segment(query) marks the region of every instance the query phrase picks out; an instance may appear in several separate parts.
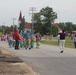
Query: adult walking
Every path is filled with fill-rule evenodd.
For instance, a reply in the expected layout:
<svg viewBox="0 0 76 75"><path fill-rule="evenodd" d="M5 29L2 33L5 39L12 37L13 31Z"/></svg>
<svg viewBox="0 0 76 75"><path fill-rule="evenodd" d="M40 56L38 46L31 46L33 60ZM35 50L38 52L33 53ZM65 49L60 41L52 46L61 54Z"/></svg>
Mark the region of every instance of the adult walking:
<svg viewBox="0 0 76 75"><path fill-rule="evenodd" d="M61 52L59 53L63 53L64 49L65 39L65 33L63 29L60 33L59 31L60 39L60 48Z"/></svg>
<svg viewBox="0 0 76 75"><path fill-rule="evenodd" d="M64 49L65 41L65 34L64 30L61 29L58 24L54 24L54 26L59 30L60 40L59 38L60 42L60 48L61 52L59 53L63 53Z"/></svg>
<svg viewBox="0 0 76 75"><path fill-rule="evenodd" d="M15 40L15 50L19 49L19 44L20 36L18 30L15 30L14 38Z"/></svg>
<svg viewBox="0 0 76 75"><path fill-rule="evenodd" d="M26 38L26 45L27 43L26 50L27 48L31 49L30 43L31 43L30 37L31 39L31 33L27 30L27 31L24 35L25 40Z"/></svg>

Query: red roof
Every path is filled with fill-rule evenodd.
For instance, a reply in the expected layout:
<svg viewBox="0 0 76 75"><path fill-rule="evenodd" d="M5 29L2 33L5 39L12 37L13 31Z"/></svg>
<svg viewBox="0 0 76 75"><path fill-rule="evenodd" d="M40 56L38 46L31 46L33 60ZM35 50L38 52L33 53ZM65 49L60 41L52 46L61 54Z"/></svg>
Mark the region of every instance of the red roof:
<svg viewBox="0 0 76 75"><path fill-rule="evenodd" d="M26 29L31 29L31 23L27 23L26 21L25 26Z"/></svg>
<svg viewBox="0 0 76 75"><path fill-rule="evenodd" d="M22 19L22 14L20 10L20 12L19 19L17 20L21 21Z"/></svg>

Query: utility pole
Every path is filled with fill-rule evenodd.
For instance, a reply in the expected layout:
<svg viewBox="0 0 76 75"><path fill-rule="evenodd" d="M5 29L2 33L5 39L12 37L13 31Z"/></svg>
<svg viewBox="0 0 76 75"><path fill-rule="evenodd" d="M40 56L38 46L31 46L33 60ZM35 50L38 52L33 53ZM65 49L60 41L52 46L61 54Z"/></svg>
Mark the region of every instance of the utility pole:
<svg viewBox="0 0 76 75"><path fill-rule="evenodd" d="M35 7L31 7L30 10L32 13L29 14L32 14L32 33L34 30L34 11L36 11L36 8Z"/></svg>
<svg viewBox="0 0 76 75"><path fill-rule="evenodd" d="M13 23L13 34L14 32L14 21L17 19L13 18L12 17Z"/></svg>

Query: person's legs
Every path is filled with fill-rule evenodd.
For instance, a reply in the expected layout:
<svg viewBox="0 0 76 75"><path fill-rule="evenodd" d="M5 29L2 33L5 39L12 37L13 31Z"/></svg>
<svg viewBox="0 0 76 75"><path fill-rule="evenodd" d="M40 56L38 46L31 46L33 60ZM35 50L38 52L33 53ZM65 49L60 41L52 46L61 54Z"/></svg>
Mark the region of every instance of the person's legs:
<svg viewBox="0 0 76 75"><path fill-rule="evenodd" d="M28 49L30 46L30 39L28 39Z"/></svg>
<svg viewBox="0 0 76 75"><path fill-rule="evenodd" d="M60 40L60 48L61 52L59 53L63 53L64 49L65 40Z"/></svg>
<svg viewBox="0 0 76 75"><path fill-rule="evenodd" d="M15 45L15 40L13 40L12 42L13 48Z"/></svg>
<svg viewBox="0 0 76 75"><path fill-rule="evenodd" d="M36 48L38 48L38 42L36 40Z"/></svg>
<svg viewBox="0 0 76 75"><path fill-rule="evenodd" d="M75 47L76 49L76 42L74 42Z"/></svg>
<svg viewBox="0 0 76 75"><path fill-rule="evenodd" d="M62 44L62 40L60 40L60 48L61 52L59 53L63 53Z"/></svg>
<svg viewBox="0 0 76 75"><path fill-rule="evenodd" d="M62 40L62 51L64 51L65 40Z"/></svg>
<svg viewBox="0 0 76 75"><path fill-rule="evenodd" d="M19 41L17 40L15 40L15 49L19 49Z"/></svg>
<svg viewBox="0 0 76 75"><path fill-rule="evenodd" d="M28 47L28 39L26 39L26 50Z"/></svg>
<svg viewBox="0 0 76 75"><path fill-rule="evenodd" d="M60 44L60 38L58 38L58 44Z"/></svg>
<svg viewBox="0 0 76 75"><path fill-rule="evenodd" d="M9 42L9 47L11 47L11 43L9 39L8 44Z"/></svg>
<svg viewBox="0 0 76 75"><path fill-rule="evenodd" d="M27 39L27 48L31 49L30 44L30 39Z"/></svg>
<svg viewBox="0 0 76 75"><path fill-rule="evenodd" d="M10 45L12 48L12 40L10 40Z"/></svg>
<svg viewBox="0 0 76 75"><path fill-rule="evenodd" d="M17 40L15 40L15 49L17 49Z"/></svg>
<svg viewBox="0 0 76 75"><path fill-rule="evenodd" d="M36 44L36 48L39 48L40 44L41 43L37 41Z"/></svg>
<svg viewBox="0 0 76 75"><path fill-rule="evenodd" d="M19 48L19 42L20 41L16 40L17 42L17 46L16 44L18 50Z"/></svg>
<svg viewBox="0 0 76 75"><path fill-rule="evenodd" d="M31 42L31 48L35 47L34 46L34 42Z"/></svg>
<svg viewBox="0 0 76 75"><path fill-rule="evenodd" d="M60 49L62 52L62 40L60 40Z"/></svg>

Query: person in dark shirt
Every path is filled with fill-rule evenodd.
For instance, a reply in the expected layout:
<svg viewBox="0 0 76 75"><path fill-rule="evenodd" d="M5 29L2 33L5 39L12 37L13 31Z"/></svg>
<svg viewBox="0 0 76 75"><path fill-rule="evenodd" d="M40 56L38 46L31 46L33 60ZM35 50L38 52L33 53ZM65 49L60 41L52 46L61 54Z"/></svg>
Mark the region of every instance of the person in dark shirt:
<svg viewBox="0 0 76 75"><path fill-rule="evenodd" d="M60 37L60 48L61 52L59 53L63 53L64 49L65 39L65 33L63 29L61 33L59 33Z"/></svg>

